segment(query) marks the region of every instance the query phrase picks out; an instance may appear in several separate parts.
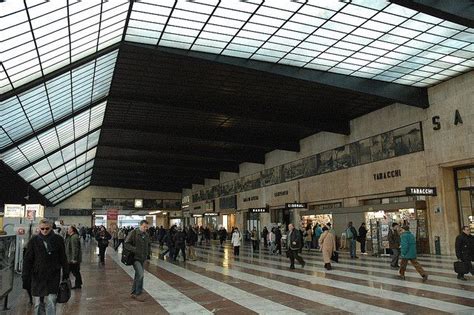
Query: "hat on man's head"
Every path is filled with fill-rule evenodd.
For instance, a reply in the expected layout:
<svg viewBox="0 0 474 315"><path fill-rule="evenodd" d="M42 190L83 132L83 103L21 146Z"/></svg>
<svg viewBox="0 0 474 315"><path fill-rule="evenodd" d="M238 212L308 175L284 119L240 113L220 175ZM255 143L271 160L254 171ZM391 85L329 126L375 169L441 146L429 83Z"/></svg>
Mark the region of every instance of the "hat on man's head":
<svg viewBox="0 0 474 315"><path fill-rule="evenodd" d="M403 230L408 231L410 230L409 226L407 225L403 225L402 228Z"/></svg>

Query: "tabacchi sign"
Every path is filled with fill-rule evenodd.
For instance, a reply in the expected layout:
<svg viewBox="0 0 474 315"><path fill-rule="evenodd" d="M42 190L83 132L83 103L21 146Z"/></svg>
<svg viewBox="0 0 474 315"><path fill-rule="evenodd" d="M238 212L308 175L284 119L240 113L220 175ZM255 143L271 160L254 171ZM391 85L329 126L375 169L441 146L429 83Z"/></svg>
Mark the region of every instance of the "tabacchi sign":
<svg viewBox="0 0 474 315"><path fill-rule="evenodd" d="M437 192L436 187L406 187L406 194L409 195L417 195L432 196L436 196L437 194Z"/></svg>

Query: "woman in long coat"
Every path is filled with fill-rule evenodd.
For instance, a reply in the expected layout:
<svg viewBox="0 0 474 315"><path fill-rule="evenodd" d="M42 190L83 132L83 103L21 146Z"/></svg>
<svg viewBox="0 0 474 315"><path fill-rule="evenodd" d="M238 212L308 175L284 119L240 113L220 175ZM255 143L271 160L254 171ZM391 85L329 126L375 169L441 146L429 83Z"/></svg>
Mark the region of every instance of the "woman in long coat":
<svg viewBox="0 0 474 315"><path fill-rule="evenodd" d="M336 249L336 245L335 238L334 234L330 233L327 227L326 226L322 228L323 232L319 239L319 241L321 249L323 256L324 266L327 270L331 270L331 257L333 253Z"/></svg>

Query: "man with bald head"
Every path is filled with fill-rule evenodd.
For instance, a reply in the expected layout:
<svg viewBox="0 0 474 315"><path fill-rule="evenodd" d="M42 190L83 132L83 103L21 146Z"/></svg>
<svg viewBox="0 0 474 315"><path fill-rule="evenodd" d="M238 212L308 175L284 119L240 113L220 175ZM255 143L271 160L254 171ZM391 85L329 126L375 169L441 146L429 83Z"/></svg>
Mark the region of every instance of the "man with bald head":
<svg viewBox="0 0 474 315"><path fill-rule="evenodd" d="M299 231L295 230L294 225L290 223L288 226L289 232L288 230L287 241L287 255L290 259L290 269L295 269L294 262L295 258L301 265L303 269L305 262L303 259L298 253L301 247L302 243L301 235Z"/></svg>

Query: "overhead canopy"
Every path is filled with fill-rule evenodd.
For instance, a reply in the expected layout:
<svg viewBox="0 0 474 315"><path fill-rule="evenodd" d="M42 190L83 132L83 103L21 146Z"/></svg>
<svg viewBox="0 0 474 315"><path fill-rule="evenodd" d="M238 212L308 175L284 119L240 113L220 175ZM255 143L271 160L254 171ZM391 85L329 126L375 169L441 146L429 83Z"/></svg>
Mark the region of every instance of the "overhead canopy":
<svg viewBox="0 0 474 315"><path fill-rule="evenodd" d="M470 70L474 64L474 30L466 17L473 8L462 1L440 6L431 1L418 1L414 4L398 1L220 1L34 1L1 1L0 10L2 44L0 48L0 153L4 165L20 176L25 183L55 204L90 184L158 190L177 191L208 178L217 178L219 171L237 171L240 162L263 163L265 153L278 149L299 151L298 140L321 131L349 134L349 120L395 102L424 108L429 105L426 88Z"/></svg>

